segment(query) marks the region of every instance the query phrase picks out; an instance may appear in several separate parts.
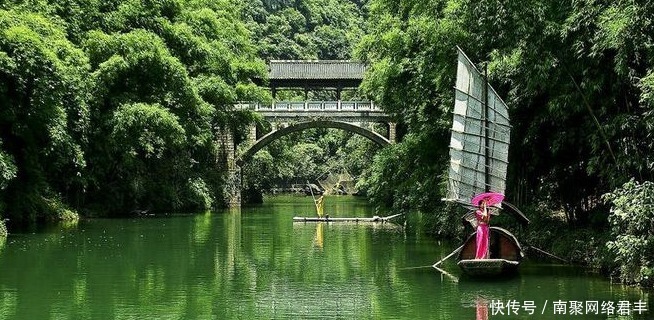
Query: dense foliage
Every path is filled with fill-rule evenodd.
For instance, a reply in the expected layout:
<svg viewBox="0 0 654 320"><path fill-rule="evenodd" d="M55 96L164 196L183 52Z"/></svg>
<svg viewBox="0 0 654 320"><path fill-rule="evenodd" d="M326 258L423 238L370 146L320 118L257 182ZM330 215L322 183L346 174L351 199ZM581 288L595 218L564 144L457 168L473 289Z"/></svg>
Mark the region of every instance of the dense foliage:
<svg viewBox="0 0 654 320"><path fill-rule="evenodd" d="M401 1L371 0L370 5L369 31L357 48L358 56L372 65L363 89L391 113L401 118L408 128L408 138L400 145L386 151L376 160L371 194L376 201L386 201L398 207L406 205L432 211L443 193L438 186L447 163L448 129L450 125L456 55L455 45L462 47L472 60L488 67L490 81L509 104L513 127L507 195L509 200L521 206L543 204L546 210L533 210L537 215L552 216L561 211L569 225L588 226L601 233L607 229L608 210L599 197L634 177L639 181L654 180L653 108L652 81L654 70L653 31L654 6L650 3L632 2L574 1L562 3L536 0L527 2L486 0ZM422 188L386 190L383 185L396 185L402 175L413 181L430 180L431 188ZM448 231L447 224L434 231Z"/></svg>
<svg viewBox="0 0 654 320"><path fill-rule="evenodd" d="M219 151L215 142L219 128L229 127L237 131L252 119L248 115L230 111L235 101L267 99L267 94L252 81L265 78L265 64L259 59L249 31L241 21L239 8L229 1L175 0L153 2L136 0L114 1L33 1L11 2L2 5L0 13L0 102L0 179L2 215L16 222L60 218L70 213L69 208L107 215L126 214L133 210L190 210L207 209L222 202L223 169L216 165Z"/></svg>
<svg viewBox="0 0 654 320"><path fill-rule="evenodd" d="M260 199L260 193L275 188L285 188L297 184L304 184L308 181L317 185L322 180L326 180L329 175L338 175L344 172L361 183L367 180L361 176L366 174L372 161L373 156L377 153L380 147L368 139L349 132L335 129L312 129L290 134L275 141L257 153L248 161L244 165L244 196L246 201L255 202ZM361 194L367 190L366 185L351 185L349 192L361 190ZM247 143L242 146L247 148Z"/></svg>
<svg viewBox="0 0 654 320"><path fill-rule="evenodd" d="M38 213L62 214L62 197L82 184L80 177L86 165L83 149L83 140L89 128L89 107L86 99L90 86L86 80L89 70L88 59L81 49L77 47L67 39L65 31L58 23L39 14L12 10L0 12L0 115L1 165L2 175L0 206L5 217L35 219Z"/></svg>
<svg viewBox="0 0 654 320"><path fill-rule="evenodd" d="M354 45L362 35L363 3L335 0L325 6L323 2L166 0L153 2L136 0L80 1L17 0L2 4L2 32L0 56L3 80L0 143L0 212L14 222L61 218L70 214L69 207L90 214L119 215L142 210L197 210L221 205L224 171L217 160L221 154L216 143L220 128L228 127L242 139L247 123L254 121L250 115L230 111L236 101L268 101L270 95L253 83L254 79L265 79L266 66L261 59L349 59ZM333 168L342 168L360 176L376 147L360 136L329 130L311 130L282 140L258 154L246 170L245 188L257 190L298 180L313 180ZM312 98L331 98L331 92L313 92ZM282 97L291 98L298 96L298 91L281 92ZM356 91L344 94L356 97ZM272 153L276 161L266 158Z"/></svg>
<svg viewBox="0 0 654 320"><path fill-rule="evenodd" d="M271 1L249 0L242 3L242 12L248 28L250 29L260 57L267 60L288 59L350 59L354 46L363 35L364 15L363 2L343 0L313 1L309 0L293 1ZM261 192L274 187L287 187L309 181L315 183L329 173L347 172L358 178L365 175L377 147L365 138L338 130L316 129L310 129L283 137L257 153L243 168L244 201L261 201ZM276 98L280 100L304 100L304 93L300 90L287 89L279 91ZM336 100L334 90L314 90L308 93L308 98L314 100ZM345 90L342 98L355 100L361 98L356 90ZM260 134L271 130L268 123L259 126Z"/></svg>
<svg viewBox="0 0 654 320"><path fill-rule="evenodd" d="M442 209L455 71L456 46L461 46L474 62L487 67L490 81L510 107L513 128L507 194L509 200L535 214L532 219L546 224L557 219L581 238L597 232L591 244L609 234L608 249L615 255L623 281L650 284L653 257L641 253L651 247L646 218L654 172L654 4L647 2L577 0L568 2L497 0L372 0L368 1L318 0L109 0L13 0L0 3L0 215L14 222L73 217L72 209L92 214L121 215L136 209L198 210L220 205L225 168L216 164L221 152L216 143L221 128L229 128L243 141L247 125L257 120L252 114L230 111L237 101L270 101L270 94L254 83L265 83L267 59L349 59L354 56L370 64L362 89L345 94L349 98L370 97L397 120L403 141L380 151L366 139L339 131L317 129L289 135L257 153L244 169L244 188L255 190L309 180L342 168L359 177L359 185L376 204L400 208L418 208L431 213L434 233L451 234L459 220L455 213ZM303 93L291 90L279 93L278 99L303 98ZM309 99L333 99L333 92L313 92ZM556 238L551 232L533 240Z"/></svg>
<svg viewBox="0 0 654 320"><path fill-rule="evenodd" d="M609 219L611 223L611 232L614 240L608 242L608 247L614 255L620 271L619 275L622 280L629 283L638 283L651 286L654 284L654 236L651 231L654 227L654 220L651 216L654 205L654 182L637 183L632 179L613 192L605 195L605 199L611 202L612 206L611 215Z"/></svg>
<svg viewBox="0 0 654 320"><path fill-rule="evenodd" d="M281 0L248 0L243 3L243 14L248 27L251 31L261 57L267 60L302 59L347 59L351 57L352 49L364 32L362 28L364 11L362 7L365 1L336 0L299 0L295 1Z"/></svg>
<svg viewBox="0 0 654 320"><path fill-rule="evenodd" d="M393 2L381 0L371 2L371 31L359 45L358 56L372 63L371 73L364 88L390 112L402 118L409 128L409 134L418 136L430 132L428 139L442 141L437 155L447 153L446 131L449 126L456 46L460 44L473 60L488 64L491 81L509 103L513 120L510 189L510 196L520 203L543 199L565 211L570 222L583 222L598 203L599 195L616 187L633 175L642 179L652 179L652 160L646 156L652 152L651 133L652 120L651 109L651 37L648 6L641 6L579 1L565 6L537 0L527 5L521 2L485 1L481 3L466 1L429 1ZM440 160L432 158L422 168L444 164ZM419 146L415 151L421 153L435 151Z"/></svg>

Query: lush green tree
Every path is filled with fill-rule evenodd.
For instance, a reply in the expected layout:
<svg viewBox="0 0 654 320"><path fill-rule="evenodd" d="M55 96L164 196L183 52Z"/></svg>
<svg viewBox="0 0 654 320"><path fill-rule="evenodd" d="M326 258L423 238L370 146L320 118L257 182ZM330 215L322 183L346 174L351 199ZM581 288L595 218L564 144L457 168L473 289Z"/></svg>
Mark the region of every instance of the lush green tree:
<svg viewBox="0 0 654 320"><path fill-rule="evenodd" d="M320 26L315 29L314 36L315 46L320 49L317 55L323 59L332 60L346 60L350 55L350 49L349 44L352 42L348 39L346 31L330 26Z"/></svg>
<svg viewBox="0 0 654 320"><path fill-rule="evenodd" d="M442 165L424 165L433 161L437 163L444 161L443 156L435 142L431 139L432 134L425 132L421 134L410 134L405 136L402 142L383 149L374 158L374 162L370 171L365 171L364 184L362 185L373 202L389 207L394 207L398 209L431 209L440 205L440 199L432 195L443 193L441 182L443 178Z"/></svg>
<svg viewBox="0 0 654 320"><path fill-rule="evenodd" d="M4 189L9 185L10 181L14 179L17 173L17 169L14 161L12 156L0 149L0 190Z"/></svg>
<svg viewBox="0 0 654 320"><path fill-rule="evenodd" d="M92 187L93 203L102 203L103 208L112 212L146 208L175 210L197 208L186 202L191 181L197 181L216 151L213 145L212 120L216 109L201 99L184 65L176 58L172 56L161 38L147 31L137 30L129 33L108 35L100 32L91 33L85 44L93 68L94 90L92 119L95 129L91 134L92 140L98 141L103 137L110 137L110 143L91 145L89 153L91 170L94 183ZM218 193L216 185L214 192L206 196L214 198ZM200 203L213 203L208 200Z"/></svg>
<svg viewBox="0 0 654 320"><path fill-rule="evenodd" d="M174 210L207 208L213 205L220 205L223 169L215 164L220 152L215 142L219 128L229 128L241 137L247 123L254 121L252 113L232 111L237 101L269 100L268 94L254 83L253 79L265 79L265 65L256 55L250 32L240 20L240 6L234 1L179 0L151 1L115 0L111 1L77 0L58 1L40 0L17 0L1 3L0 8L15 10L2 12L0 59L3 81L2 102L10 107L0 110L1 133L0 160L2 198L17 203L7 203L5 210L18 220L33 220L36 212L49 213L65 204L97 213L118 214L137 208ZM41 203L54 209L41 211Z"/></svg>
<svg viewBox="0 0 654 320"><path fill-rule="evenodd" d="M112 128L109 138L109 146L112 152L111 157L119 164L113 169L111 174L118 177L117 181L121 191L116 196L120 199L128 198L123 205L132 205L137 208L152 208L156 204L156 208L167 208L178 209L184 206L184 202L187 198L182 195L185 180L188 175L186 168L192 164L186 156L186 134L177 117L168 110L157 104L124 104L117 109L110 121Z"/></svg>
<svg viewBox="0 0 654 320"><path fill-rule="evenodd" d="M600 195L615 188L630 178L652 179L652 167L647 156L652 150L647 138L647 113L640 104L642 81L651 62L651 50L646 47L651 41L646 14L650 8L619 3L610 5L596 2L581 1L562 6L545 3L538 10L528 11L530 19L520 23L524 32L516 33L512 42L521 44L497 50L491 55L491 66L496 62L497 79L511 87L508 99L514 101L515 134L522 138L514 144L521 155L514 153L513 172L521 172L512 182L528 186L525 194L532 194L553 204L564 209L570 222L582 222L595 218L590 214L598 208ZM519 167L528 162L527 168Z"/></svg>
<svg viewBox="0 0 654 320"><path fill-rule="evenodd" d="M265 79L265 64L256 58L249 32L239 20L238 6L229 1L188 0L150 3L138 1L123 1L104 17L103 32L90 31L83 44L91 59L95 83L93 120L97 125L96 138L115 131L121 120L130 117L117 117L126 106L146 105L151 112L155 109L171 116L183 128L183 144L167 146L171 148L155 157L138 154L134 158L131 149L116 143L111 150L103 146L95 148L91 154L95 190L92 203L102 202L103 208L115 211L128 212L133 208L167 210L206 209L222 201L222 169L214 164L220 153L215 144L218 128L228 127L239 136L244 134L245 124L253 121L253 116L247 113L233 111L233 104L239 101L260 101L269 99L266 93L252 82L256 78ZM164 123L150 121L148 117L135 117L132 129L168 142ZM121 201L109 197L104 205L102 200L103 194L111 194ZM147 150L148 144L139 139L140 149ZM118 163L106 162L107 158L119 159ZM117 170L125 174L116 175Z"/></svg>
<svg viewBox="0 0 654 320"><path fill-rule="evenodd" d="M243 3L242 12L249 28L252 32L257 45L260 56L266 60L279 59L347 59L351 57L353 46L363 34L363 19L364 11L361 5L347 0L332 0L314 1L310 0L294 1L272 1L249 0Z"/></svg>
<svg viewBox="0 0 654 320"><path fill-rule="evenodd" d="M65 206L62 202L75 200L83 188L82 173L86 164L82 149L89 122L89 111L86 101L88 94L86 81L89 67L87 57L67 39L65 31L59 23L41 15L23 11L0 11L0 127L2 182L1 202L5 204L6 216L17 222L28 219L58 218L63 212Z"/></svg>
<svg viewBox="0 0 654 320"><path fill-rule="evenodd" d="M455 58L454 46L466 38L466 30L458 25L458 16L442 2L410 2L371 1L368 34L363 37L357 48L357 56L371 65L361 88L399 122L406 134L400 143L382 151L372 165L372 169L366 177L368 192L374 202L399 208L418 208L429 211L439 207L443 192L442 183L447 163L450 119L449 106L452 101L452 86L454 82ZM458 223L458 218L449 220Z"/></svg>
<svg viewBox="0 0 654 320"><path fill-rule="evenodd" d="M651 287L654 283L654 237L651 231L654 227L654 221L651 217L651 208L654 201L654 183L650 182L638 183L632 179L613 192L605 195L604 199L611 203L611 215L609 219L611 223L611 232L614 240L608 242L608 248L613 253L618 264L619 276L625 283L637 283Z"/></svg>
<svg viewBox="0 0 654 320"><path fill-rule="evenodd" d="M450 117L456 45L460 45L479 66L487 65L491 82L509 104L513 127L508 186L508 197L522 205L542 201L565 211L569 223L584 223L606 215L602 209L600 195L615 188L632 176L651 180L653 168L647 155L652 151L647 127L651 125L651 114L646 107L649 69L651 65L651 5L622 2L611 4L593 1L584 1L562 4L539 1L522 2L512 1L371 1L370 33L359 44L358 55L372 64L364 87L365 91L406 125L409 133L432 132L431 139L441 140L438 155L445 155ZM417 167L434 166L436 158Z"/></svg>

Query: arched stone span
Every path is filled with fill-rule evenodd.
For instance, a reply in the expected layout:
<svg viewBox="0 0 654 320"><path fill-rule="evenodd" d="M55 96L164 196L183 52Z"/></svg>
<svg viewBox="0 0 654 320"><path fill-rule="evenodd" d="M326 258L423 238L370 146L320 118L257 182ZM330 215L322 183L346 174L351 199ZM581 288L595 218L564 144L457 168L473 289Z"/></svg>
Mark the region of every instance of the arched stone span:
<svg viewBox="0 0 654 320"><path fill-rule="evenodd" d="M330 120L315 120L313 121L309 121L297 123L284 128L272 131L259 139L248 149L243 154L236 162L240 166L257 152L261 149L275 140L290 133L312 128L331 128L340 129L355 133L365 137L383 147L392 143L389 140L383 136L377 133L359 126L350 123Z"/></svg>

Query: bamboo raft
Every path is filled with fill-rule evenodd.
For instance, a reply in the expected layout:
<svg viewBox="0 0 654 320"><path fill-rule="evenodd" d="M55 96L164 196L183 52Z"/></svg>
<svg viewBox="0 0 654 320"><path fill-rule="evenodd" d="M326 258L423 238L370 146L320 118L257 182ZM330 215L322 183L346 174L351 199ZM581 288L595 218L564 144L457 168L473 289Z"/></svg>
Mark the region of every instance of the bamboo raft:
<svg viewBox="0 0 654 320"><path fill-rule="evenodd" d="M376 223L380 222L383 223L388 222L392 219L403 214L396 214L391 216L381 217L377 216L371 217L327 217L329 216L323 217L293 217L293 222L357 222Z"/></svg>

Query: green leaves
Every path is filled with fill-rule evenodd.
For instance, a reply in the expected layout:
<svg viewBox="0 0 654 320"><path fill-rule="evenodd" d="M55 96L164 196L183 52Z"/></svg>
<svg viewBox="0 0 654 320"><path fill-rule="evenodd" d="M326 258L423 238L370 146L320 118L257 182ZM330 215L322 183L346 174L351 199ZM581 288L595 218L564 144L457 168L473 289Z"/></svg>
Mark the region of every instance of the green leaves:
<svg viewBox="0 0 654 320"><path fill-rule="evenodd" d="M178 118L168 110L157 104L150 105L146 104L130 104L119 107L115 112L112 120L113 128L110 136L117 149L124 150L129 156L140 157L147 159L152 158L156 158L161 159L165 152L172 153L182 148L186 141L185 131L179 123Z"/></svg>
<svg viewBox="0 0 654 320"><path fill-rule="evenodd" d="M333 0L321 1L305 0L293 2L276 2L264 4L260 1L250 0L243 4L245 18L256 42L259 55L265 59L350 59L353 46L363 35L362 18L361 8L356 6L352 1L342 0Z"/></svg>
<svg viewBox="0 0 654 320"><path fill-rule="evenodd" d="M265 78L266 68L262 60L258 59L249 31L240 20L240 7L234 1L171 0L155 1L121 0L102 2L91 0L66 0L57 4L40 1L3 4L2 8L14 7L16 11L0 11L0 142L0 187L6 190L0 196L0 208L6 208L17 221L35 219L37 215L53 211L52 200L59 204L74 203L104 214L115 214L146 206L156 209L204 208L216 204L223 183L215 166L217 155L214 129L228 125L236 131L253 119L250 114L231 111L233 104L242 99L269 100L269 96L252 82L256 78ZM3 206L3 198L11 202Z"/></svg>
<svg viewBox="0 0 654 320"><path fill-rule="evenodd" d="M650 109L654 109L654 70L650 69L647 75L640 80L639 85L640 91L641 89L640 103ZM651 114L651 111L648 112Z"/></svg>
<svg viewBox="0 0 654 320"><path fill-rule="evenodd" d="M104 34L94 33L94 37L90 38L86 44L92 61L99 62L93 76L98 80L97 86L99 90L95 97L102 99L106 97L110 99L110 103L113 107L122 103L137 100L157 102L172 110L196 109L195 112L199 112L200 100L193 88L184 65L177 59L170 54L162 40L151 33L141 30L137 30L129 33L109 36Z"/></svg>
<svg viewBox="0 0 654 320"><path fill-rule="evenodd" d="M2 178L0 184L4 190L0 197L0 203L6 203L10 217L20 221L23 217L39 215L45 216L58 214L49 208L48 201L58 197L54 190L68 190L81 187L80 176L86 164L82 147L85 133L88 129L89 113L86 102L88 85L84 80L88 70L88 58L66 38L66 33L57 20L51 20L38 14L19 11L0 11L0 124L1 158L0 163ZM64 180L62 176L71 177Z"/></svg>
<svg viewBox="0 0 654 320"><path fill-rule="evenodd" d="M651 136L652 116L651 108L642 108L650 103L651 87L648 74L654 61L652 47L652 5L627 2L576 1L567 5L538 0L525 2L513 1L392 1L377 0L371 2L370 31L357 46L357 56L372 63L363 85L364 91L407 127L409 134L428 132L441 135L449 128L455 68L455 45L462 46L474 62L488 63L490 82L509 104L513 126L508 189L509 197L520 194L519 204L548 199L549 205L559 206L566 211L570 223L584 223L597 207L592 199L614 188L633 176L654 180L654 165L647 155L654 152ZM436 147L442 155L446 153L446 141ZM516 185L526 185L527 192L511 189ZM615 154L615 162L608 148ZM417 167L428 166L429 161Z"/></svg>
<svg viewBox="0 0 654 320"><path fill-rule="evenodd" d="M434 197L443 191L440 186L443 172L444 154L431 140L434 132L408 134L402 142L382 149L375 157L371 170L366 180L368 194L375 203L399 209L417 208L423 210L430 210L440 205L440 197Z"/></svg>
<svg viewBox="0 0 654 320"><path fill-rule="evenodd" d="M2 143L0 143L0 190L4 189L9 185L10 181L16 178L17 172L17 168L14 161L12 156L6 153L2 148Z"/></svg>
<svg viewBox="0 0 654 320"><path fill-rule="evenodd" d="M231 111L233 104L242 98L247 99L260 96L263 91L252 85L252 78L261 76L265 69L261 61L255 58L247 32L229 10L219 10L200 1L193 1L185 8L160 9L168 13L159 17L146 14L142 19L131 9L124 7L115 15L123 15L130 21L146 21L138 24L145 29L131 29L124 33L90 32L84 44L93 64L95 120L98 125L93 137L111 136L113 143L105 147L93 147L98 181L109 181L110 185L98 185L96 192L103 193L132 194L112 210L130 210L136 205L147 203L156 209L202 208L217 203L216 197L221 187L214 164L217 156L214 133L216 127L228 125L236 129L251 120ZM118 163L106 160L117 155ZM135 5L127 1L126 6Z"/></svg>
<svg viewBox="0 0 654 320"><path fill-rule="evenodd" d="M620 276L623 281L629 283L639 283L643 285L652 285L654 281L651 277L654 266L654 237L651 231L654 227L654 220L651 213L654 208L654 182L647 182L639 183L632 179L616 190L603 196L604 200L611 204L611 215L608 219L611 223L611 233L614 240L608 242L607 247L616 256L615 261L619 264Z"/></svg>

